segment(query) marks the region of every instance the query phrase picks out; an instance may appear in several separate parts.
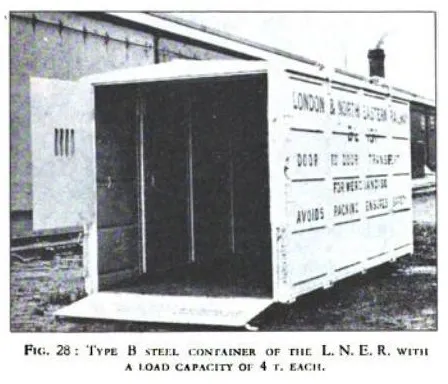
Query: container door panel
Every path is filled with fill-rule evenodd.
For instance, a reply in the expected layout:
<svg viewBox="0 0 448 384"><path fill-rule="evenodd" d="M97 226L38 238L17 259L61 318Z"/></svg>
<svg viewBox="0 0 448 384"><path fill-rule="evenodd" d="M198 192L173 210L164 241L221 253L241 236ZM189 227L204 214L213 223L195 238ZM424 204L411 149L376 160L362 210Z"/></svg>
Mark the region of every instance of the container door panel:
<svg viewBox="0 0 448 384"><path fill-rule="evenodd" d="M40 230L81 226L94 220L94 203L95 199L94 182L94 112L93 87L88 83L39 78L31 78L31 110L33 189L33 230Z"/></svg>

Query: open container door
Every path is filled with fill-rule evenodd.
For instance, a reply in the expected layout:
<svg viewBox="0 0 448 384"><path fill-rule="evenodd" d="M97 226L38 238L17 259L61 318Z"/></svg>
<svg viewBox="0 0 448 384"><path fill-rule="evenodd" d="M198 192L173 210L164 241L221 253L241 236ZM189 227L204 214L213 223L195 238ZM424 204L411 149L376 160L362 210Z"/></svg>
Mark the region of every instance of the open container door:
<svg viewBox="0 0 448 384"><path fill-rule="evenodd" d="M96 254L97 250L95 188L95 171L94 104L93 87L88 83L80 81L66 81L42 78L30 78L31 98L32 167L33 197L33 231L61 228L83 228L84 235L83 244L83 262L86 293L97 292L98 283Z"/></svg>
<svg viewBox="0 0 448 384"><path fill-rule="evenodd" d="M210 325L240 327L246 326L256 316L272 303L272 299L264 299L240 297L213 297L161 295L151 295L122 292L99 292L60 310L55 314L58 316L78 318L99 319L139 322Z"/></svg>
<svg viewBox="0 0 448 384"><path fill-rule="evenodd" d="M97 292L56 312L56 316L76 318L101 319L125 321L213 325L239 327L244 326L273 302L272 297L249 297L233 294L226 296L221 292L216 296L212 296L209 292L193 295L187 288L160 292L146 292L125 291L126 286L112 290ZM212 85L222 82L223 78L230 80L243 78L247 75L266 76L267 70L265 63L258 62L228 61L213 62L174 62L111 72L88 78L89 83L95 87L108 86L112 88L118 85L129 84L138 84L156 93L156 88L149 83L156 82L166 82L167 86L172 82L178 84L185 80L205 84L209 81ZM198 120L203 122L213 120L208 114L214 112L206 107L200 107L198 113L202 114ZM147 126L143 120L140 128L150 133L151 125L151 114L148 113L149 118ZM241 105L234 105L231 97L226 102L230 108L243 109ZM143 150L142 156L150 155ZM145 161L141 161L141 165L145 167ZM248 123L254 124L249 117ZM142 169L142 175L148 170ZM212 97L223 97L218 94ZM146 208L151 210L151 204Z"/></svg>
<svg viewBox="0 0 448 384"><path fill-rule="evenodd" d="M94 169L95 160L94 153L94 113L93 88L86 83L80 82L41 78L31 78L31 106L33 197L33 230L44 230L57 228L82 227L93 223L95 202Z"/></svg>

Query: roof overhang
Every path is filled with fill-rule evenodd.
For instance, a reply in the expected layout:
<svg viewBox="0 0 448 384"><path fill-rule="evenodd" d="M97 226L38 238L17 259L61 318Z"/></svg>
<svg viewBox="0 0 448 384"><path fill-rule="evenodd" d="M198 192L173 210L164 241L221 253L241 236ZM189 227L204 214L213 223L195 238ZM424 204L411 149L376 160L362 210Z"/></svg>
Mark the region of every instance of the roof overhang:
<svg viewBox="0 0 448 384"><path fill-rule="evenodd" d="M127 84L173 80L183 80L203 78L208 78L232 76L267 73L268 69L269 63L262 61L230 60L175 60L165 63L148 65L107 72L84 77L81 79L97 86L100 85Z"/></svg>

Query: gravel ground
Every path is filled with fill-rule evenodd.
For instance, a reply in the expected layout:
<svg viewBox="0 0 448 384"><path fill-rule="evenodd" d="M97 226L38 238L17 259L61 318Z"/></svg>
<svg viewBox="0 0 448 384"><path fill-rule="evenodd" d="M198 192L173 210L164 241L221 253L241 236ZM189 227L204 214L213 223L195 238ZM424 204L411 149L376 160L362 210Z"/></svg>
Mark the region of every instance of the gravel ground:
<svg viewBox="0 0 448 384"><path fill-rule="evenodd" d="M415 253L411 256L403 258L393 265L387 264L374 269L363 275L358 275L341 281L331 289L323 291L317 291L301 297L290 306L274 304L251 322L263 331L300 331L321 330L330 331L437 330L437 294L435 196L431 195L414 199L414 237ZM207 331L224 329L215 327L131 323L123 322L55 319L53 314L55 310L84 296L82 274L81 255L68 253L46 261L37 255L27 255L29 262L24 262L15 257L11 258L11 331L18 332L100 332L123 331Z"/></svg>
<svg viewBox="0 0 448 384"><path fill-rule="evenodd" d="M424 195L414 199L413 211L414 221L421 224L426 223L435 225L436 221L436 200L434 195Z"/></svg>

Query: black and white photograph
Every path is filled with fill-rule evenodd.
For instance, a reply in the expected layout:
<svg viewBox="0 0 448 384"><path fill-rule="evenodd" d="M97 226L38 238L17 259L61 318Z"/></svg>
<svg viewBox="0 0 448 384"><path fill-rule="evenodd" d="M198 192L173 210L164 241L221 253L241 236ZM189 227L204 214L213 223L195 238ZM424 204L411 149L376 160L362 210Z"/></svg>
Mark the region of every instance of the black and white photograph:
<svg viewBox="0 0 448 384"><path fill-rule="evenodd" d="M10 33L10 331L14 333L120 332L437 331L437 197L436 13L428 11L398 12L216 12L12 11L8 14Z"/></svg>

